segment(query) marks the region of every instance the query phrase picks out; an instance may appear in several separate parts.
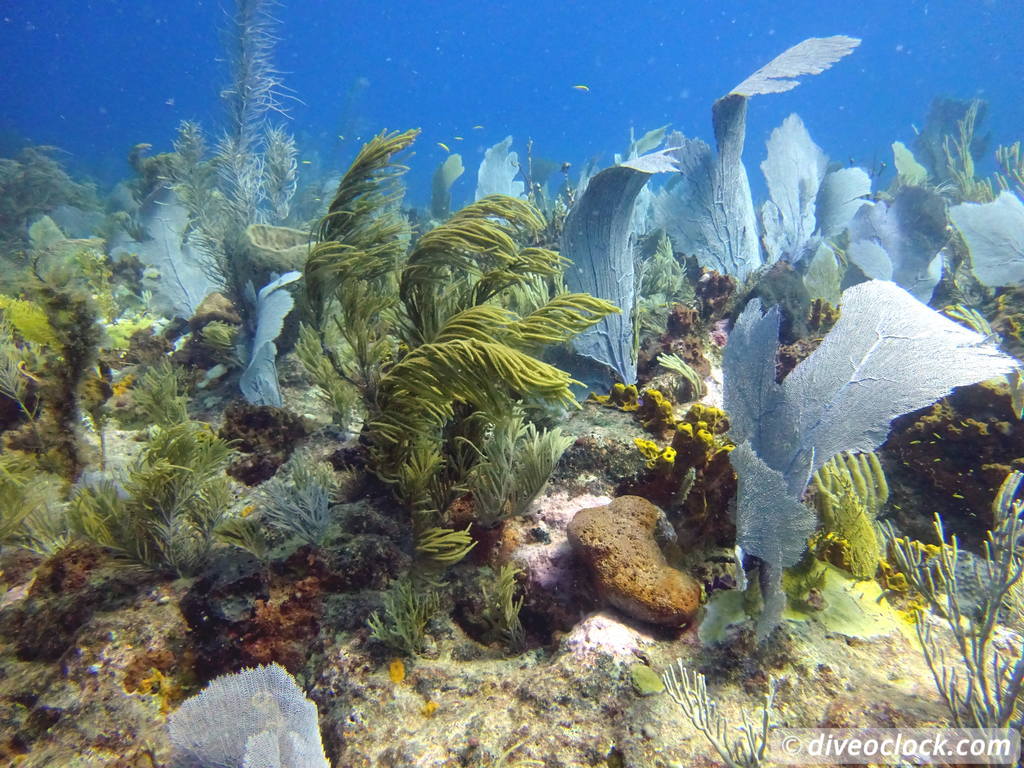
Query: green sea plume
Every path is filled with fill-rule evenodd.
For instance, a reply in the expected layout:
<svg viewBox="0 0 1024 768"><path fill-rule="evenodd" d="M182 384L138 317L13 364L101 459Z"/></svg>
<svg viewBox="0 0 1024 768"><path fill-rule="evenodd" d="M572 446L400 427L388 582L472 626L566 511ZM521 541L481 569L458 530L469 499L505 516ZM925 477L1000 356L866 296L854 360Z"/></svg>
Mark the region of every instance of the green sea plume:
<svg viewBox="0 0 1024 768"><path fill-rule="evenodd" d="M459 493L477 456L465 443L485 439L487 428L466 425L480 413L493 424L518 403L531 402L574 406L570 375L538 357L543 347L564 342L614 310L611 305L585 294L549 294L525 316L511 310L509 296L526 285L535 291L537 279L559 277L565 262L555 251L526 245L544 226L543 216L528 202L501 195L488 196L462 209L410 245L409 228L398 208L404 167L392 159L412 144L417 132L382 133L366 144L342 179L305 266L306 300L311 320L301 334L299 357L329 403L360 405L369 442L372 470L415 510L438 512ZM342 394L344 388L355 390L351 398Z"/></svg>
<svg viewBox="0 0 1024 768"><path fill-rule="evenodd" d="M72 499L69 512L71 526L75 533L104 547L125 564L157 572L192 576L205 564L215 544L215 532L231 502L230 488L225 471L231 452L229 444L218 437L206 423L187 420L164 427L156 427L141 455L130 469L123 485L110 480L82 487Z"/></svg>

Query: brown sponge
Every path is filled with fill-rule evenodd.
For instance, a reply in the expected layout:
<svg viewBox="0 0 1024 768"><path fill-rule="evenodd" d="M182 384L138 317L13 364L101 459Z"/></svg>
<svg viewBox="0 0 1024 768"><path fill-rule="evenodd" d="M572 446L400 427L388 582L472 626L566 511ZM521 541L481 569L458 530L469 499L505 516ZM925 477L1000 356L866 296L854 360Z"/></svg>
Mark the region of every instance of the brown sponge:
<svg viewBox="0 0 1024 768"><path fill-rule="evenodd" d="M692 621L698 610L701 598L701 587L695 579L669 565L654 535L660 522L664 521L664 514L657 506L639 496L622 496L603 506L583 509L575 515L568 528L569 541L574 551L587 565L603 598L614 607L636 619L664 626L682 626Z"/></svg>

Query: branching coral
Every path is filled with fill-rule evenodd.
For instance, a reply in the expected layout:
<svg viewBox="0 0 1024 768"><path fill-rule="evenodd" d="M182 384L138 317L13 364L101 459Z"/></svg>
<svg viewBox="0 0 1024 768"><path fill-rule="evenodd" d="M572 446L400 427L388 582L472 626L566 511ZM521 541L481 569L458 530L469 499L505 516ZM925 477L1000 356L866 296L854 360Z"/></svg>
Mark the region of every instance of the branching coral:
<svg viewBox="0 0 1024 768"><path fill-rule="evenodd" d="M308 456L296 455L289 463L284 472L280 472L260 487L264 501L259 514L268 524L288 534L297 536L302 542L312 546L318 546L322 543L330 521L330 506L338 487L329 464L313 462Z"/></svg>
<svg viewBox="0 0 1024 768"><path fill-rule="evenodd" d="M642 276L636 310L636 330L642 343L642 335L659 334L665 329L668 313L674 303L692 303L694 296L692 286L685 278L683 267L673 253L671 242L666 234L662 234L655 242L653 251L650 256L642 265Z"/></svg>
<svg viewBox="0 0 1024 768"><path fill-rule="evenodd" d="M975 178L975 138L976 126L984 117L984 102L976 99L970 102L962 118L957 121L957 136L944 136L943 149L945 156L946 173L958 189L961 201L968 201L984 203L992 201L995 195L990 181Z"/></svg>
<svg viewBox="0 0 1024 768"><path fill-rule="evenodd" d="M471 536L469 526L464 530L456 530L438 527L433 527L421 531L417 537L416 546L416 554L422 564L426 561L433 565L451 565L459 562L471 552L477 543Z"/></svg>
<svg viewBox="0 0 1024 768"><path fill-rule="evenodd" d="M493 583L489 589L486 583L483 587L483 619L490 629L490 634L513 650L519 650L525 642L525 632L519 615L525 600L522 596L516 597L516 579L521 573L514 565L506 564L497 569L493 569Z"/></svg>
<svg viewBox="0 0 1024 768"><path fill-rule="evenodd" d="M1019 622L1022 613L1020 584L1024 574L1024 520L1021 516L1024 504L1016 497L1023 477L1019 472L1012 472L1006 477L993 502L994 525L983 548L983 560L971 568L953 536L946 544L941 518L935 517L935 533L941 545L935 558L927 558L925 550L902 539L891 538L890 543L897 567L934 610L944 616L954 637L958 659L952 660L947 657L929 621L917 621L916 626L929 668L957 727L1019 729L1024 726L1024 660L1019 652L1004 650L995 640L997 626L1005 606L1010 608L1009 617Z"/></svg>
<svg viewBox="0 0 1024 768"><path fill-rule="evenodd" d="M374 638L400 652L410 655L414 655L422 651L427 625L441 605L436 591L416 587L409 578L398 581L384 597L383 615L375 611L368 619L368 625Z"/></svg>
<svg viewBox="0 0 1024 768"><path fill-rule="evenodd" d="M67 544L69 537L64 508L64 482L56 476L40 472L33 462L12 452L0 455L0 543L13 543L44 555L52 554Z"/></svg>
<svg viewBox="0 0 1024 768"><path fill-rule="evenodd" d="M378 135L365 145L339 184L335 197L318 230L318 241L312 248L304 270L305 301L312 319L303 334L299 351L301 360L326 396L334 403L354 402L360 396L366 404L375 403L381 368L396 352L396 342L390 331L394 327L397 308L397 270L406 247L408 226L395 207L403 194L398 180L405 169L391 159L410 146L418 133L414 131ZM345 386L357 394L342 395Z"/></svg>
<svg viewBox="0 0 1024 768"><path fill-rule="evenodd" d="M280 73L273 66L273 52L276 41L271 0L237 0L229 38L230 49L231 83L222 93L226 100L229 122L228 129L218 145L218 171L230 215L241 229L264 218L263 204L268 198L274 213L287 215L289 202L295 188L295 149L293 140L281 128L267 125L267 113L285 114L284 89Z"/></svg>
<svg viewBox="0 0 1024 768"><path fill-rule="evenodd" d="M999 146L996 151L996 157L1000 170L996 178L1001 190L1014 190L1018 196L1024 198L1024 156L1021 142L1018 141L1009 146Z"/></svg>
<svg viewBox="0 0 1024 768"><path fill-rule="evenodd" d="M146 372L139 383L132 391L133 403L144 423L161 427L167 427L187 421L187 398L183 392L182 373L173 367L169 361L163 359L160 363Z"/></svg>
<svg viewBox="0 0 1024 768"><path fill-rule="evenodd" d="M776 685L771 681L760 715L751 721L746 712L742 712L742 725L730 727L729 723L708 694L706 678L701 672L688 670L680 659L676 664L669 667L661 674L667 694L679 705L687 719L712 745L729 768L756 768L765 761L769 733L772 723L772 710ZM734 737L732 731L739 732Z"/></svg>

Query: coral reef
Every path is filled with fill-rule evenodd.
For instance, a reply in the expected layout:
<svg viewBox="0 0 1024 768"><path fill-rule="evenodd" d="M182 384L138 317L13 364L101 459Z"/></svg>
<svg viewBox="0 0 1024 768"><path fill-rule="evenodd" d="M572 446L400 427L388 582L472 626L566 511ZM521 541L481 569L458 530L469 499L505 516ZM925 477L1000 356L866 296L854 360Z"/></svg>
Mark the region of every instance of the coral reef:
<svg viewBox="0 0 1024 768"><path fill-rule="evenodd" d="M737 287L737 279L731 275L722 274L712 270L702 270L695 284L695 293L697 298L701 319L708 323L712 323L724 317L729 313Z"/></svg>
<svg viewBox="0 0 1024 768"><path fill-rule="evenodd" d="M1011 286L999 291L995 299L995 315L991 319L991 326L994 331L1000 334L1008 351L1018 357L1024 356L1024 288L1017 286Z"/></svg>
<svg viewBox="0 0 1024 768"><path fill-rule="evenodd" d="M253 405L235 400L224 409L223 422L218 433L221 438L232 442L234 448L240 455L233 459L228 471L231 476L247 485L257 485L273 476L288 459L307 431L301 418L288 410L266 405Z"/></svg>
<svg viewBox="0 0 1024 768"><path fill-rule="evenodd" d="M948 397L927 408L902 416L894 422L892 434L881 450L890 475L894 514L909 533L926 537L928 522L913 512L920 504L941 513L947 530L975 548L980 546L985 530L992 526L992 501L1000 485L1011 470L1024 468L1024 425L1015 417L1006 387L986 383L957 389Z"/></svg>
<svg viewBox="0 0 1024 768"><path fill-rule="evenodd" d="M103 562L102 549L88 544L77 544L49 559L38 569L25 599L5 612L0 623L0 631L12 641L20 659L38 661L56 661L75 646L80 632L98 612L115 610L128 605L136 598L140 584L137 576Z"/></svg>
<svg viewBox="0 0 1024 768"><path fill-rule="evenodd" d="M641 135L608 167L549 161L528 142L522 168L510 137L483 153L475 201L461 208L463 163L490 133L451 137L425 122L436 169L429 209L402 187L419 131L382 132L363 144L342 174L302 128L302 148L277 122L288 103L274 61L272 0L238 0L226 34L232 75L221 95L228 109L220 142L211 147L197 122L181 122L170 153L137 144L129 157L137 178L120 184L101 213L90 187L73 182L43 147L0 163L0 437L0 763L136 768L206 760L214 742L189 738L200 723L232 752L220 762L285 765L298 733L336 766L658 766L757 763L769 726L1020 725L1020 706L977 697L983 687L1019 694L1021 621L1019 469L1024 470L1024 375L1001 349L1024 350L1024 302L1019 283L1020 145L1000 149L996 177L979 178L981 102L941 108L919 144L923 165L900 142L893 145L898 174L887 189L878 170L830 165L796 114L771 133L762 170L769 198L755 208L743 151L749 97L786 90L849 54L860 41L841 36L803 41L713 103L714 146L657 128ZM371 134L351 118L338 141ZM1008 384L951 386L1005 374ZM745 752L727 731L744 722ZM303 709L304 723L285 722L289 706ZM228 400L227 384L237 384L246 402ZM237 735L232 720L258 726Z"/></svg>
<svg viewBox="0 0 1024 768"><path fill-rule="evenodd" d="M769 269L760 274L747 299L759 298L765 306L780 306L781 318L779 338L782 344L790 344L808 335L807 318L811 308L811 300L800 274L788 262L778 262ZM741 301L740 306L746 305L746 301Z"/></svg>
<svg viewBox="0 0 1024 768"><path fill-rule="evenodd" d="M5 251L24 244L29 222L41 214L45 214L62 205L67 205L91 208L96 206L95 190L74 181L51 155L53 147L25 147L16 159L0 158L0 246Z"/></svg>
<svg viewBox="0 0 1024 768"><path fill-rule="evenodd" d="M148 366L153 366L168 357L172 349L171 343L165 336L155 334L151 328L135 330L129 338L128 348L122 358L123 364L127 366L135 365Z"/></svg>
<svg viewBox="0 0 1024 768"><path fill-rule="evenodd" d="M697 309L677 304L672 306L668 314L665 332L659 336L648 340L640 350L637 363L638 375L641 381L647 381L657 373L658 356L670 354L676 355L692 368L701 379L707 378L711 372L710 364L705 354L706 334L705 325ZM689 391L690 399L696 399L697 393Z"/></svg>
<svg viewBox="0 0 1024 768"><path fill-rule="evenodd" d="M269 601L269 580L265 568L256 558L225 551L214 558L206 572L199 577L182 599L180 605L181 611L189 627L197 665L204 675L211 676L237 667L240 650L239 643L259 605Z"/></svg>
<svg viewBox="0 0 1024 768"><path fill-rule="evenodd" d="M719 409L696 402L673 426L667 447L651 441L636 440L636 447L647 461L647 472L635 478L624 478L618 489L620 493L639 495L668 510L682 545L688 550L709 544L725 544L735 533L729 510L736 493L736 478L728 458L734 444L725 436L730 426L726 414Z"/></svg>
<svg viewBox="0 0 1024 768"><path fill-rule="evenodd" d="M4 396L17 400L29 422L19 430L5 436L6 447L34 455L43 468L73 480L84 467L80 434L80 420L83 412L95 413L110 395L109 383L94 373L101 336L101 330L93 303L80 291L57 282L38 281L32 288L36 303L9 303L4 313L26 341L35 340L33 349L38 355L30 358L38 373L28 373L24 353L13 346L13 340L6 339L8 360L22 359L16 363L18 374L7 377ZM23 376L31 379L31 387L23 380Z"/></svg>

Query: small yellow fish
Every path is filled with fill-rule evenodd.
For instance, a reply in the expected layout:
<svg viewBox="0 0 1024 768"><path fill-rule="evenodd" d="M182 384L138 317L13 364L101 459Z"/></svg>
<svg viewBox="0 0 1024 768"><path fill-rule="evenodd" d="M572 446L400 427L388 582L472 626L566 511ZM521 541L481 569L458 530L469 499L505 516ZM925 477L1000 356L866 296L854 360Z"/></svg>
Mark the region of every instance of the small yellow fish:
<svg viewBox="0 0 1024 768"><path fill-rule="evenodd" d="M451 151L449 147L449 146L442 142L437 142L437 146L438 146L447 152Z"/></svg>
<svg viewBox="0 0 1024 768"><path fill-rule="evenodd" d="M578 84L571 87L576 90L583 92L589 92L590 90L589 86L582 84Z"/></svg>
<svg viewBox="0 0 1024 768"><path fill-rule="evenodd" d="M482 125L475 125L470 129L475 130L484 130L484 126Z"/></svg>
<svg viewBox="0 0 1024 768"><path fill-rule="evenodd" d="M308 165L312 164L312 161L308 160L301 160L302 164L307 165Z"/></svg>
<svg viewBox="0 0 1024 768"><path fill-rule="evenodd" d="M346 138L342 135L338 135L337 138L342 141L346 140L344 139Z"/></svg>

